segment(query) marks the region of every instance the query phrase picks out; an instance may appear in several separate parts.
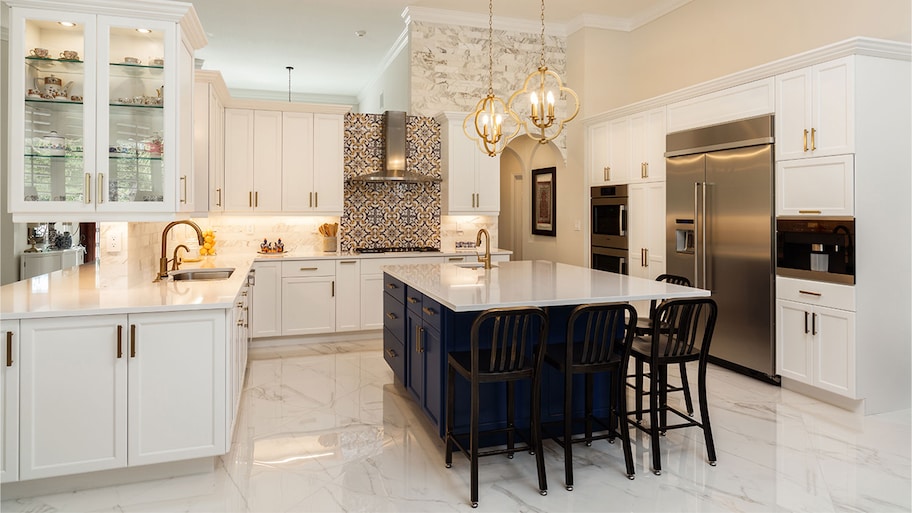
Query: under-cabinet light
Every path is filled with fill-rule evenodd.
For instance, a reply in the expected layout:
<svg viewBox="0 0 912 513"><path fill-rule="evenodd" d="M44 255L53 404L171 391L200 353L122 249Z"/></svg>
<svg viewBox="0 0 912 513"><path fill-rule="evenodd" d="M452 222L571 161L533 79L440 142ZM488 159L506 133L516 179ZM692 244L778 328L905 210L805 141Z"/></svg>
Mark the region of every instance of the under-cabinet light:
<svg viewBox="0 0 912 513"><path fill-rule="evenodd" d="M152 30L147 28L137 28L136 31L140 33L147 34L152 32Z"/></svg>
<svg viewBox="0 0 912 513"><path fill-rule="evenodd" d="M67 21L60 21L57 23L65 27L75 27L76 25L76 23Z"/></svg>

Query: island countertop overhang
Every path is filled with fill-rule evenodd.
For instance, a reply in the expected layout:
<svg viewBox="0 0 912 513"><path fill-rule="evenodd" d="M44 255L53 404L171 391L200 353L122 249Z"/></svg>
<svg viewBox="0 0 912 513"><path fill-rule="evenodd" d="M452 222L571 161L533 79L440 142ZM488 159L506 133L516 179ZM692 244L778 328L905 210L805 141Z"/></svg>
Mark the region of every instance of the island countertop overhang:
<svg viewBox="0 0 912 513"><path fill-rule="evenodd" d="M552 261L537 260L501 262L491 269L469 268L455 264L426 264L383 266L383 271L455 312L479 311L491 308L519 306L561 306L594 303L623 302L670 298L690 298L710 296L710 291L612 273Z"/></svg>

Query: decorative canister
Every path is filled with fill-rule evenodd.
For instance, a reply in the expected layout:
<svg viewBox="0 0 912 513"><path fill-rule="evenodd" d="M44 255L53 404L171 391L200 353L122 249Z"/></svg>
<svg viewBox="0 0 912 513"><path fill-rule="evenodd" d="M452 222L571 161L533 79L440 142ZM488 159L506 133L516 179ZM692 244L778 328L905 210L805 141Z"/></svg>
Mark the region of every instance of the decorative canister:
<svg viewBox="0 0 912 513"><path fill-rule="evenodd" d="M337 244L337 236L328 236L322 238L322 248L323 252L336 252Z"/></svg>
<svg viewBox="0 0 912 513"><path fill-rule="evenodd" d="M51 156L64 156L66 149L66 142L65 137L61 136L55 131L51 131L49 134L43 137L41 147Z"/></svg>

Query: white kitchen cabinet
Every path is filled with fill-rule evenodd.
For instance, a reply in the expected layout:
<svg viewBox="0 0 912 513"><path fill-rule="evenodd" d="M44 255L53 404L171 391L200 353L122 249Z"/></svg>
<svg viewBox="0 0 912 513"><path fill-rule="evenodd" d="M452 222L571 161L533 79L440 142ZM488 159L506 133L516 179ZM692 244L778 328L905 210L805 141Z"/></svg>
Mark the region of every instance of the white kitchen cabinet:
<svg viewBox="0 0 912 513"><path fill-rule="evenodd" d="M193 51L206 43L201 26L190 8L183 10L146 4L131 11L133 18L101 14L110 11L108 2L81 2L64 11L49 9L43 2L23 0L10 9L10 53L19 64L10 68L10 157L10 208L16 222L77 215L80 220L151 220L171 218L177 212L193 210L188 194L192 194L192 177L180 174L192 161L192 102ZM32 54L35 47L51 51L45 56ZM56 23L62 19L76 22L72 28ZM140 35L138 28L152 30Z"/></svg>
<svg viewBox="0 0 912 513"><path fill-rule="evenodd" d="M240 290L235 299L235 307L231 309L231 314L226 328L230 334L228 343L226 393L225 446L225 452L229 451L240 406L246 372L249 334L250 294L250 284L248 281Z"/></svg>
<svg viewBox="0 0 912 513"><path fill-rule="evenodd" d="M0 374L0 419L0 469L0 482L11 482L19 480L19 383L20 353L19 320L0 320L0 336L2 336L2 360Z"/></svg>
<svg viewBox="0 0 912 513"><path fill-rule="evenodd" d="M334 332L336 327L335 262L331 260L311 260L307 261L283 261L282 296L281 304L282 314L282 335L302 335Z"/></svg>
<svg viewBox="0 0 912 513"><path fill-rule="evenodd" d="M281 164L282 130L282 112L243 109L225 109L225 212L276 212L281 210L282 170Z"/></svg>
<svg viewBox="0 0 912 513"><path fill-rule="evenodd" d="M850 56L779 75L776 79L776 152L777 160L824 156L851 153L855 151L854 87L855 83L854 74L855 56Z"/></svg>
<svg viewBox="0 0 912 513"><path fill-rule="evenodd" d="M666 113L664 107L654 109L629 116L630 144L630 153L628 174L632 184L640 181L661 181L665 179L665 165L666 125L665 121Z"/></svg>
<svg viewBox="0 0 912 513"><path fill-rule="evenodd" d="M128 369L127 459L130 466L188 459L224 454L226 446L224 420L226 416L226 310L129 314L130 335Z"/></svg>
<svg viewBox="0 0 912 513"><path fill-rule="evenodd" d="M127 466L127 361L129 357L129 326L126 315L108 315L21 320L20 328L20 479L24 480L123 467Z"/></svg>
<svg viewBox="0 0 912 513"><path fill-rule="evenodd" d="M19 279L24 280L32 277L75 266L80 265L84 262L85 251L82 247L63 250L58 250L30 253L22 253L20 256L20 268Z"/></svg>
<svg viewBox="0 0 912 513"><path fill-rule="evenodd" d="M588 161L590 180L590 185L598 185L627 183L630 177L629 166L630 139L629 134L629 121L627 117L603 122L590 126L588 132Z"/></svg>
<svg viewBox="0 0 912 513"><path fill-rule="evenodd" d="M27 319L21 321L20 416L20 476L22 480L217 455L225 452L225 358L226 316L224 310Z"/></svg>
<svg viewBox="0 0 912 513"><path fill-rule="evenodd" d="M629 263L628 267L630 275L649 279L654 279L665 272L665 182L653 182L652 183L632 184L628 185L628 233Z"/></svg>
<svg viewBox="0 0 912 513"><path fill-rule="evenodd" d="M318 212L324 214L341 214L343 207L343 190L344 116L337 114L298 112L283 112L282 175L283 182L282 199L282 209L286 212Z"/></svg>
<svg viewBox="0 0 912 513"><path fill-rule="evenodd" d="M777 281L777 347L777 374L848 398L856 398L855 298L853 286L848 286L779 277Z"/></svg>
<svg viewBox="0 0 912 513"><path fill-rule="evenodd" d="M356 331L362 329L361 312L361 284L360 261L355 259L336 260L335 277L335 303L336 307L335 318L335 331Z"/></svg>
<svg viewBox="0 0 912 513"><path fill-rule="evenodd" d="M777 216L854 216L854 155L839 155L837 156L779 161L776 165L776 192Z"/></svg>
<svg viewBox="0 0 912 513"><path fill-rule="evenodd" d="M225 180L224 141L224 105L223 101L225 86L219 72L197 70L194 85L194 176L206 175L207 188L197 186L194 190L195 201L208 206L209 212L220 212L224 210L224 184Z"/></svg>
<svg viewBox="0 0 912 513"><path fill-rule="evenodd" d="M500 157L491 157L479 150L474 141L465 136L463 129L463 122L467 113L446 112L437 115L436 119L441 127L441 170L442 176L441 191L442 203L441 207L443 215L498 215L500 210Z"/></svg>
<svg viewBox="0 0 912 513"><path fill-rule="evenodd" d="M252 290L252 305L250 313L249 329L251 338L280 336L282 332L282 261L269 261L267 262L255 262L253 268L255 272Z"/></svg>
<svg viewBox="0 0 912 513"><path fill-rule="evenodd" d="M361 328L365 330L378 329L383 329L383 277L382 273L367 274L362 273L361 277L360 298L361 322Z"/></svg>

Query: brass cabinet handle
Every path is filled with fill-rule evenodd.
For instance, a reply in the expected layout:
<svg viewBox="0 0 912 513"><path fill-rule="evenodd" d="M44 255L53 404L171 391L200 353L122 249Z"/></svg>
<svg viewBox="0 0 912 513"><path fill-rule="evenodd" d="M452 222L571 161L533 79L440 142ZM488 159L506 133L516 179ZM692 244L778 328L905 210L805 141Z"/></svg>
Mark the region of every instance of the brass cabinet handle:
<svg viewBox="0 0 912 513"><path fill-rule="evenodd" d="M12 351L12 347L13 331L6 331L6 354L7 352L6 365L7 367L11 367L13 363Z"/></svg>
<svg viewBox="0 0 912 513"><path fill-rule="evenodd" d="M811 151L815 151L816 149L816 129L812 127L811 132Z"/></svg>
<svg viewBox="0 0 912 513"><path fill-rule="evenodd" d="M432 309L428 307L422 307L422 312L429 316L437 315L436 314L436 312Z"/></svg>
<svg viewBox="0 0 912 513"><path fill-rule="evenodd" d="M221 196L221 188L216 188L216 192L217 196L216 206L222 206L221 201L222 203Z"/></svg>
<svg viewBox="0 0 912 513"><path fill-rule="evenodd" d="M807 142L808 134L808 130L804 128L803 133L803 151L806 152L808 151L808 146Z"/></svg>
<svg viewBox="0 0 912 513"><path fill-rule="evenodd" d="M391 349L387 349L386 352L391 358L395 358L399 356L398 355L395 350Z"/></svg>
<svg viewBox="0 0 912 513"><path fill-rule="evenodd" d="M314 192L314 208L318 208L319 206L318 192Z"/></svg>
<svg viewBox="0 0 912 513"><path fill-rule="evenodd" d="M331 297L334 297L335 295L335 280L331 281Z"/></svg>
<svg viewBox="0 0 912 513"><path fill-rule="evenodd" d="M388 283L387 286L388 289L397 289L398 287L399 286L394 283Z"/></svg>
<svg viewBox="0 0 912 513"><path fill-rule="evenodd" d="M339 262L341 263L339 264L354 264L358 262L355 260L344 260Z"/></svg>
<svg viewBox="0 0 912 513"><path fill-rule="evenodd" d="M385 314L389 319L394 320L398 319L398 317L395 313L391 312L389 312Z"/></svg>
<svg viewBox="0 0 912 513"><path fill-rule="evenodd" d="M258 208L258 191L254 192L254 207L257 208Z"/></svg>
<svg viewBox="0 0 912 513"><path fill-rule="evenodd" d="M605 171L605 179L606 181L610 181L611 173L611 168L610 166L606 166Z"/></svg>
<svg viewBox="0 0 912 513"><path fill-rule="evenodd" d="M648 248L644 248L644 267L649 267L649 263Z"/></svg>
<svg viewBox="0 0 912 513"><path fill-rule="evenodd" d="M809 331L808 326L808 322L809 312L805 311L804 314L804 332L806 335Z"/></svg>
<svg viewBox="0 0 912 513"><path fill-rule="evenodd" d="M417 353L421 353L423 352L423 348L421 344L421 334L423 333L424 329L423 327L417 325L416 330L416 351Z"/></svg>
<svg viewBox="0 0 912 513"><path fill-rule="evenodd" d="M117 358L120 359L123 355L122 345L123 325L117 325Z"/></svg>
<svg viewBox="0 0 912 513"><path fill-rule="evenodd" d="M253 193L254 192L250 191L248 193L248 205L251 209L253 206Z"/></svg>
<svg viewBox="0 0 912 513"><path fill-rule="evenodd" d="M186 175L184 175L180 177L180 181L182 184L182 188L181 193L182 195L180 199L180 203L182 203L186 204L187 202L187 179Z"/></svg>
<svg viewBox="0 0 912 513"><path fill-rule="evenodd" d="M99 204L104 202L104 177L103 173L99 173L96 182L97 188L96 195L96 199Z"/></svg>
<svg viewBox="0 0 912 513"><path fill-rule="evenodd" d="M812 296L821 297L822 295L822 293L815 292L811 291L799 290L798 292L801 294L811 295Z"/></svg>
<svg viewBox="0 0 912 513"><path fill-rule="evenodd" d="M816 322L817 315L816 313L812 313L812 332L811 334L816 336L817 335L817 331Z"/></svg>
<svg viewBox="0 0 912 513"><path fill-rule="evenodd" d="M460 262L464 261L464 257L450 257L449 256L448 261L453 262Z"/></svg>
<svg viewBox="0 0 912 513"><path fill-rule="evenodd" d="M298 269L301 271L315 271L319 269L316 267L302 267Z"/></svg>
<svg viewBox="0 0 912 513"><path fill-rule="evenodd" d="M649 176L649 162L645 162L644 165L645 171L644 178L648 178Z"/></svg>
<svg viewBox="0 0 912 513"><path fill-rule="evenodd" d="M136 353L136 325L131 323L130 330L130 357L135 359Z"/></svg>
<svg viewBox="0 0 912 513"><path fill-rule="evenodd" d="M87 172L85 175L85 204L91 204L91 175Z"/></svg>
<svg viewBox="0 0 912 513"><path fill-rule="evenodd" d="M820 210L799 210L799 214L820 214L823 212Z"/></svg>
<svg viewBox="0 0 912 513"><path fill-rule="evenodd" d="M419 302L419 300L417 298L413 297L408 297L407 300L410 303L414 304Z"/></svg>
<svg viewBox="0 0 912 513"><path fill-rule="evenodd" d="M313 192L310 192L309 195L309 207L312 208L313 206Z"/></svg>

